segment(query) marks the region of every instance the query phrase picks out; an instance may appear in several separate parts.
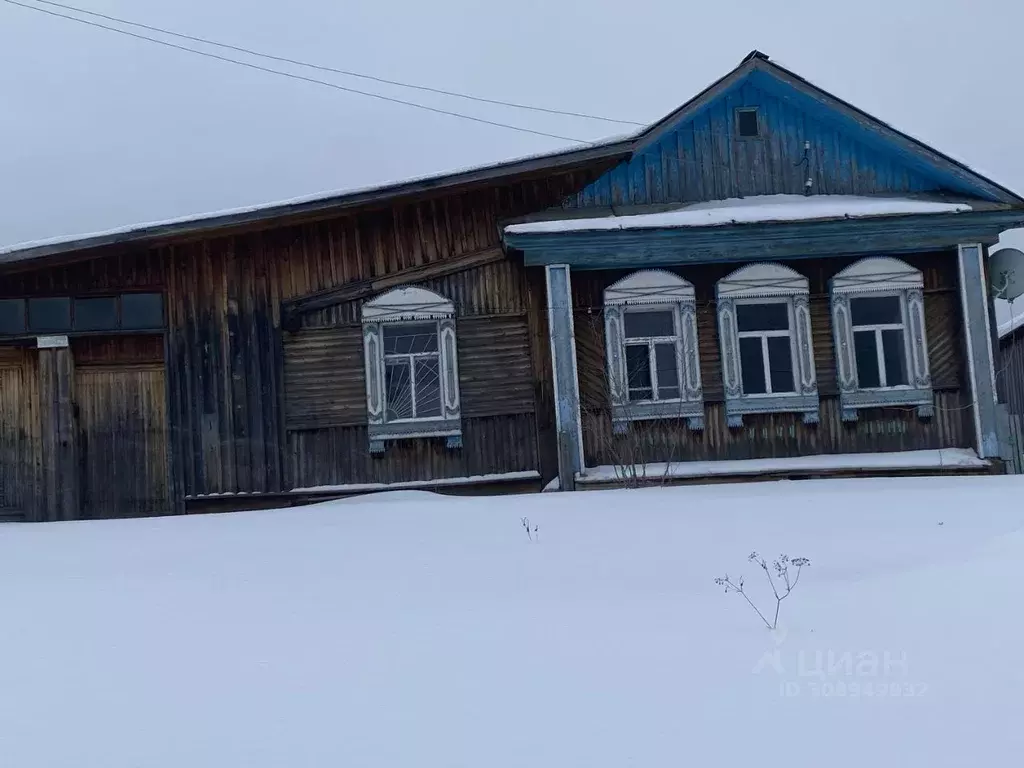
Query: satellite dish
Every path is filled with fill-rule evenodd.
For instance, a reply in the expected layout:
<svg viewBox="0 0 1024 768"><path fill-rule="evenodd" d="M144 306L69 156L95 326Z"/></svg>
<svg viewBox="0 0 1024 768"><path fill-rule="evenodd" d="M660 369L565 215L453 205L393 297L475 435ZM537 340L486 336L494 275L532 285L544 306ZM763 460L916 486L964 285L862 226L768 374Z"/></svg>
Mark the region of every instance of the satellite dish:
<svg viewBox="0 0 1024 768"><path fill-rule="evenodd" d="M994 297L1012 301L1024 293L1024 252L1015 248L1003 248L992 253L989 259L990 291Z"/></svg>

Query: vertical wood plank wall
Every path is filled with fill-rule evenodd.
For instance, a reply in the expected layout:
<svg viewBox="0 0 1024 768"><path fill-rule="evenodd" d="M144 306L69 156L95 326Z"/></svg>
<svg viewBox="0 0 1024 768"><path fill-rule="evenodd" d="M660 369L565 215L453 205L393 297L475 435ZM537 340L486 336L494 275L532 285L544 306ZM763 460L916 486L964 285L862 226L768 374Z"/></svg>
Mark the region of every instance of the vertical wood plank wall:
<svg viewBox="0 0 1024 768"><path fill-rule="evenodd" d="M913 408L868 409L861 412L858 423L842 422L839 405L827 280L856 259L797 260L784 263L810 278L812 327L816 374L821 400L819 426L804 425L800 414L771 414L744 416L744 427L730 430L726 423L714 295L715 283L739 265L729 264L681 268L675 271L693 283L697 292L699 353L706 414L704 431L691 433L683 419L640 422L625 436L612 434L606 383L603 316L601 310L603 289L628 272L620 271L575 272L573 280L575 319L586 459L589 466L624 463L623 457L637 455L645 461L770 458L822 453L847 453L965 447L972 445L970 399L963 384L965 370L955 252L904 257L907 262L924 272L926 321L931 373L936 394L936 416L921 421Z"/></svg>
<svg viewBox="0 0 1024 768"><path fill-rule="evenodd" d="M815 194L846 194L859 195L916 193L937 190L936 182L900 163L894 157L844 133L835 123L805 110L768 89L747 81L644 150L581 190L566 203L566 207L581 208L676 203L775 194L804 194L806 180L811 177ZM736 135L735 108L758 107L760 137L744 138ZM805 141L809 144L805 159Z"/></svg>
<svg viewBox="0 0 1024 768"><path fill-rule="evenodd" d="M500 220L557 205L604 168L559 172L524 181L397 201L391 207L340 215L327 220L231 234L142 250L134 249L73 264L10 274L0 281L0 298L40 295L100 295L122 290L163 291L167 316L165 394L171 471L170 502L179 512L184 498L210 494L280 492L325 473L306 470L303 460L328 464L339 449L336 435L313 440L326 449L298 449L285 427L284 351L280 312L281 301L500 245ZM498 263L485 281L452 275L438 281L438 289L477 315L517 313L527 324L530 339L536 338L542 317L526 310L531 291L516 265ZM493 423L479 425L479 441L508 447L508 465L537 464L538 436L533 414L492 414ZM425 458L408 455L384 474L391 479L419 479ZM353 322L357 304L327 311L305 324ZM149 404L159 399L158 378L137 380ZM533 371L544 376L547 368L534 358ZM463 474L467 468L448 466L443 472ZM474 462L480 472L489 471L480 458Z"/></svg>
<svg viewBox="0 0 1024 768"><path fill-rule="evenodd" d="M42 519L49 521L73 520L79 517L79 499L77 433L74 414L74 363L70 347L38 349L40 416L40 432L42 444L42 492L39 501Z"/></svg>
<svg viewBox="0 0 1024 768"><path fill-rule="evenodd" d="M35 520L41 515L42 477L42 445L40 431L40 416L38 355L35 350L18 347L0 347L0 519Z"/></svg>

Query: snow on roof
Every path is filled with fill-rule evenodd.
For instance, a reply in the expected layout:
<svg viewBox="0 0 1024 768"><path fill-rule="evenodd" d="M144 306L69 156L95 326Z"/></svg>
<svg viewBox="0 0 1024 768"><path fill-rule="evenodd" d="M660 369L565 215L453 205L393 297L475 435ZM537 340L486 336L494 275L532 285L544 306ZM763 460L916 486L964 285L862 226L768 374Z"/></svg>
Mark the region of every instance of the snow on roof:
<svg viewBox="0 0 1024 768"><path fill-rule="evenodd" d="M956 213L973 210L968 204L897 198L880 198L838 195L818 195L809 197L797 195L768 195L701 202L665 212L635 215L541 221L510 225L504 230L510 234L533 234L565 232L700 227L736 224L923 214Z"/></svg>
<svg viewBox="0 0 1024 768"><path fill-rule="evenodd" d="M1013 316L1010 320L998 326L998 334L1000 338L1004 337L1024 326L1024 313Z"/></svg>

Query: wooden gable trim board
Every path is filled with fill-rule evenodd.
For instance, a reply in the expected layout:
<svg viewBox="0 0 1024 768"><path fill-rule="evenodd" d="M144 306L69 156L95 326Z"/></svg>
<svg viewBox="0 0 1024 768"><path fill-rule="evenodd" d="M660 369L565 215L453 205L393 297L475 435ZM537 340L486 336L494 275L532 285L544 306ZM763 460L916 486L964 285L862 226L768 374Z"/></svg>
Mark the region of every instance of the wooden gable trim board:
<svg viewBox="0 0 1024 768"><path fill-rule="evenodd" d="M1001 210L965 213L768 223L658 229L505 234L506 245L523 251L526 266L564 263L578 269L657 267L707 262L733 262L885 253L889 254L945 250L960 242L980 242L986 245L995 244L1003 230L1024 226L1024 210Z"/></svg>

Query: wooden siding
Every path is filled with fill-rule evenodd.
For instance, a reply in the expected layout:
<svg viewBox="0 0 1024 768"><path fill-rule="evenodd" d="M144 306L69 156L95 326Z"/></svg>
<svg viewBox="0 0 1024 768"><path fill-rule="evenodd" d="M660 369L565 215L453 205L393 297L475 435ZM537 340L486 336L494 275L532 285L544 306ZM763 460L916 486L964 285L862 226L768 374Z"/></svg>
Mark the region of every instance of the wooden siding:
<svg viewBox="0 0 1024 768"><path fill-rule="evenodd" d="M296 431L288 433L288 452L290 468L296 487L304 488L361 483L389 483L413 480L426 480L534 470L538 465L534 414L515 414L505 416L482 418L463 418L463 448L447 449L444 440L417 439L390 443L384 456L372 456L368 450L368 434L365 426Z"/></svg>
<svg viewBox="0 0 1024 768"><path fill-rule="evenodd" d="M173 511L168 480L168 450L164 369L162 363L75 366L75 387L79 432L78 437L81 513L82 518L100 518L167 514Z"/></svg>
<svg viewBox="0 0 1024 768"><path fill-rule="evenodd" d="M845 130L837 120L817 110L806 110L765 83L760 86L746 80L669 132L650 147L611 169L567 201L565 207L580 208L677 203L771 194L804 194L806 178L811 177L815 194L851 194L860 195L914 193L940 190L941 182L904 163L896 152L886 150L854 130ZM734 114L737 107L758 107L761 136L743 139L737 135Z"/></svg>
<svg viewBox="0 0 1024 768"><path fill-rule="evenodd" d="M344 327L358 321L359 300L301 315L301 334L288 336L288 361L281 326L281 302L370 281L412 269L430 275L434 264L475 253L498 253L501 220L559 204L563 197L597 175L592 171L540 174L534 179L464 191L428 194L373 210L354 211L315 222L210 237L5 276L0 296L100 294L127 288L163 291L168 323L166 338L155 343L166 351L166 414L171 466L169 495L179 511L186 497L232 492L279 493L324 474L308 467L330 466L342 438L353 443L347 450L366 451L361 353L349 384L355 386L360 412L327 408L329 426L323 434L297 433L285 427L314 425L295 420L303 413L324 416L324 406L310 401L324 385L330 350L312 354L313 336L301 343L299 337L315 328L335 327L317 337L328 345L342 343ZM388 452L388 458L358 470L353 476L406 480L537 468L535 385L528 351L514 367L509 360L530 347L527 291L522 264L488 258L483 265L418 282L453 299L459 308L460 344L494 342L494 365L508 373L492 398L475 395L496 385L495 373L469 360L460 371L465 392L466 448L431 457L429 444ZM112 354L74 342L73 353L113 362ZM154 380L137 382L155 402L159 385ZM304 359L310 376L294 377L296 359ZM153 509L140 501L135 511L148 515ZM491 317L491 330L472 325ZM120 360L131 355L122 341ZM487 434L501 437L482 447ZM296 344L307 343L305 359ZM296 454L310 463L295 465Z"/></svg>
<svg viewBox="0 0 1024 768"><path fill-rule="evenodd" d="M850 259L804 260L787 264L810 279L812 327L816 373L821 400L821 423L817 426L804 425L800 414L744 416L744 428L729 430L726 425L714 292L715 283L731 271L736 265L712 265L677 269L678 273L693 283L697 292L699 352L707 425L703 432L690 432L683 420L650 421L633 425L630 436L612 436L605 371L604 326L601 305L603 289L627 273L619 271L575 273L573 284L578 367L584 416L584 445L588 465L617 464L623 455L640 450L647 460L664 460L667 455L679 460L701 460L763 458L819 453L846 453L970 446L971 442L969 399L963 393L964 364L955 253L910 256L906 261L924 272L926 322L933 387L936 391L936 417L920 421L912 408L862 410L858 423L843 423L840 418L827 280L854 260Z"/></svg>
<svg viewBox="0 0 1024 768"><path fill-rule="evenodd" d="M314 328L287 335L284 343L286 424L288 430L363 425L367 422L364 360L361 325L347 325L331 328ZM462 318L456 322L462 411L464 418L534 412L535 404L527 320L525 314Z"/></svg>
<svg viewBox="0 0 1024 768"><path fill-rule="evenodd" d="M536 403L524 267L511 261L502 261L420 283L453 300L457 311L456 325L463 424L463 449L446 449L443 440L409 440L390 443L383 455L370 456L368 450L365 373L360 316L361 299L306 314L303 330L284 334L284 382L286 425L291 474L297 487L444 478L539 469L535 416Z"/></svg>
<svg viewBox="0 0 1024 768"><path fill-rule="evenodd" d="M42 478L38 357L35 350L15 347L0 347L0 517L31 520L37 517Z"/></svg>

